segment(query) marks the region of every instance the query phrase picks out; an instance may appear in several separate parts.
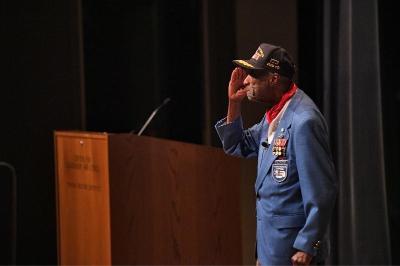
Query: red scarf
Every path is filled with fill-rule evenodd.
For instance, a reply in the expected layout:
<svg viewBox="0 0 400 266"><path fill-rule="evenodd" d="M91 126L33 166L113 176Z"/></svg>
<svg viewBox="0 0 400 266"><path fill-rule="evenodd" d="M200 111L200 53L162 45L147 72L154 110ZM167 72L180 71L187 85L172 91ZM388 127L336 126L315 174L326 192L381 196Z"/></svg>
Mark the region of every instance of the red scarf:
<svg viewBox="0 0 400 266"><path fill-rule="evenodd" d="M266 115L268 123L271 123L276 117L282 109L287 101L296 93L297 89L297 85L294 83L293 82L289 90L288 91L284 93L279 102L266 112Z"/></svg>

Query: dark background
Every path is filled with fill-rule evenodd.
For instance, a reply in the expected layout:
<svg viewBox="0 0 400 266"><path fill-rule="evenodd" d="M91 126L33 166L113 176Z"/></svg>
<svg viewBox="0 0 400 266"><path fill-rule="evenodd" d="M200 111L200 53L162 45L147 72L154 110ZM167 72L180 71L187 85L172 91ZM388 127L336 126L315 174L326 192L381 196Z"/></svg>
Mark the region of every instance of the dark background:
<svg viewBox="0 0 400 266"><path fill-rule="evenodd" d="M400 70L399 62L400 58L398 48L400 44L400 40L393 35L395 28L396 12L392 12L394 7L392 1L379 1L379 8L380 53L381 63L382 96L384 137L385 159L385 166L387 185L387 197L389 216L389 223L391 235L392 259L392 264L400 264L400 259L398 255L400 252L400 243L397 241L400 235L400 182L399 168L400 156L399 154L400 144L399 138L400 134L400 121L399 117L400 111L400 90L398 84L398 74Z"/></svg>
<svg viewBox="0 0 400 266"><path fill-rule="evenodd" d="M0 161L6 161L15 167L18 181L17 264L57 264L53 134L54 130L82 130L116 132L138 131L154 108L167 97L173 99L157 116L146 131L146 135L220 147L216 134L209 127L226 112L226 86L232 69L231 60L237 57L236 30L242 26L236 24L237 5L232 1L170 0L111 1L76 0L72 1L0 1L1 42L0 46L2 69L0 107L2 126L0 133ZM396 239L400 237L400 211L399 150L400 120L397 116L400 108L400 91L397 85L397 75L399 71L399 42L393 34L397 31L394 8L389 1L379 1L379 23L382 112L384 131L385 166L392 255L392 264L399 264L400 246ZM320 108L324 109L322 78L322 3L316 0L293 1L297 11L297 54L299 70L297 78L300 87L311 96ZM2 206L1 217L2 251L8 251L10 230L5 230L10 212ZM10 190L9 171L1 168L0 201L7 203ZM2 263L9 263L9 256L4 252ZM255 31L261 25L254 25Z"/></svg>

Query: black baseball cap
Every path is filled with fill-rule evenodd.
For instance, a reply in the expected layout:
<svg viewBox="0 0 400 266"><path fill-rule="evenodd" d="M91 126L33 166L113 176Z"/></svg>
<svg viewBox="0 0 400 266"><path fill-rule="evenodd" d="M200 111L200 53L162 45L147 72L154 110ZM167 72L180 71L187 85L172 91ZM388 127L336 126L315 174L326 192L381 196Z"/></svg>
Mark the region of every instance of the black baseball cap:
<svg viewBox="0 0 400 266"><path fill-rule="evenodd" d="M271 44L261 43L251 59L245 60L233 60L233 63L242 68L249 74L257 72L268 72L277 73L290 79L292 79L295 72L295 65L291 57L287 51L283 48Z"/></svg>

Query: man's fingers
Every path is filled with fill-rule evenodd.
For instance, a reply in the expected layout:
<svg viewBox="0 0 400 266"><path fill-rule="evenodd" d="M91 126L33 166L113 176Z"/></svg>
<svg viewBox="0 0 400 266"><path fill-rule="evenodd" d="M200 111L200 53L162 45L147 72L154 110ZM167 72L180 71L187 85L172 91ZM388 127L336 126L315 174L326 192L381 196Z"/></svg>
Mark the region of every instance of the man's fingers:
<svg viewBox="0 0 400 266"><path fill-rule="evenodd" d="M302 265L309 265L310 261L310 260L306 255L301 252L299 252L294 255L293 255L291 259L292 263L293 266Z"/></svg>
<svg viewBox="0 0 400 266"><path fill-rule="evenodd" d="M307 265L309 264L306 259L305 257L297 255L296 255L292 257L292 262L293 266L302 265Z"/></svg>
<svg viewBox="0 0 400 266"><path fill-rule="evenodd" d="M238 77L239 77L241 73L241 69L238 67L237 67L232 71L231 78L232 79L238 79Z"/></svg>
<svg viewBox="0 0 400 266"><path fill-rule="evenodd" d="M293 266L302 265L304 265L304 262L302 260L301 256L300 256L297 254L295 254L291 259Z"/></svg>
<svg viewBox="0 0 400 266"><path fill-rule="evenodd" d="M238 79L243 80L246 78L247 74L243 69L239 68L238 73Z"/></svg>
<svg viewBox="0 0 400 266"><path fill-rule="evenodd" d="M236 67L232 72L231 77L231 81L242 80L244 80L245 79L247 75L245 71L242 69L238 67Z"/></svg>
<svg viewBox="0 0 400 266"><path fill-rule="evenodd" d="M244 88L240 89L236 92L236 94L241 96L246 95L247 95L247 93L248 89Z"/></svg>
<svg viewBox="0 0 400 266"><path fill-rule="evenodd" d="M246 72L242 69L238 67L237 67L232 71L231 75L231 79L229 83L228 90L228 95L229 99L237 101L241 101L247 94L248 87L247 89L248 82L245 85L244 80L245 80L247 76Z"/></svg>
<svg viewBox="0 0 400 266"><path fill-rule="evenodd" d="M245 98L247 94L247 90L245 89L240 89L230 96L230 99L233 100L240 101L244 98Z"/></svg>
<svg viewBox="0 0 400 266"><path fill-rule="evenodd" d="M292 265L295 266L300 266L307 265L303 262L298 260L294 260L294 262L292 259Z"/></svg>

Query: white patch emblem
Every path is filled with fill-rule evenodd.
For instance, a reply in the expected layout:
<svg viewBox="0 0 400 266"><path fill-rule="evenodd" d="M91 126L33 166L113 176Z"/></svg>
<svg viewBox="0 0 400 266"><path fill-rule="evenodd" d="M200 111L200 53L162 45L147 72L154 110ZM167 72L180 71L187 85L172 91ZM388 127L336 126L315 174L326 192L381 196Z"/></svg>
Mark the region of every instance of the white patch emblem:
<svg viewBox="0 0 400 266"><path fill-rule="evenodd" d="M273 163L272 168L272 176L275 181L279 183L280 183L286 180L287 179L287 175L288 161L286 160L277 160Z"/></svg>

